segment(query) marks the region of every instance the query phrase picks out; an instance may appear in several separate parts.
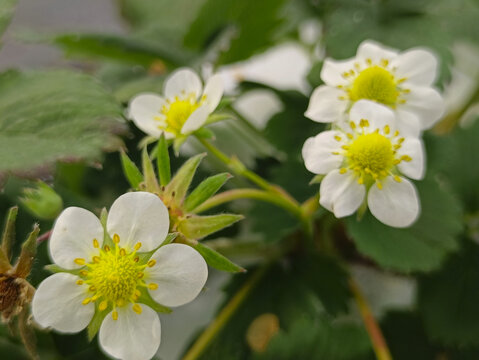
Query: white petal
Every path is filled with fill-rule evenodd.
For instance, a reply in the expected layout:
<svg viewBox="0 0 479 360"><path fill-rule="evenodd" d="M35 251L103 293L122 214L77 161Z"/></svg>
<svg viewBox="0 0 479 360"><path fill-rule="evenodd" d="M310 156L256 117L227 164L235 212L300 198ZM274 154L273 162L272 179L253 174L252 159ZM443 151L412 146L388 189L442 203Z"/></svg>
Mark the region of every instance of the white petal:
<svg viewBox="0 0 479 360"><path fill-rule="evenodd" d="M406 103L400 107L405 110L414 113L420 118L421 123L420 125L422 130L431 128L436 122L443 115L445 106L444 104L444 100L438 91L432 88L426 87L410 87L410 93L405 95Z"/></svg>
<svg viewBox="0 0 479 360"><path fill-rule="evenodd" d="M372 60L373 64L378 64L384 59L390 61L394 59L397 55L398 51L394 49L384 47L384 46L374 41L366 40L361 43L358 48L357 53L357 59L360 60L365 61L368 59Z"/></svg>
<svg viewBox="0 0 479 360"><path fill-rule="evenodd" d="M75 207L69 207L61 213L55 223L49 242L49 249L52 260L58 265L66 269L75 269L81 267L73 261L77 258L81 258L87 260L98 253L98 249L94 249L93 240L96 239L101 247L104 234L103 228L98 218L91 212L81 208Z"/></svg>
<svg viewBox="0 0 479 360"><path fill-rule="evenodd" d="M324 61L321 71L320 76L326 85L332 86L345 85L349 83L348 78L342 77L343 73L348 72L355 69L354 64L356 59L351 59L339 61L328 58Z"/></svg>
<svg viewBox="0 0 479 360"><path fill-rule="evenodd" d="M398 108L395 112L396 118L396 129L400 132L401 136L419 137L421 132L420 124L420 120L418 116L412 112L406 111L402 108Z"/></svg>
<svg viewBox="0 0 479 360"><path fill-rule="evenodd" d="M405 78L406 80L400 85L403 87L409 84L424 86L430 86L436 78L438 62L436 56L431 52L424 49L412 49L399 54L398 56L391 64L392 67L396 67L396 74L397 78Z"/></svg>
<svg viewBox="0 0 479 360"><path fill-rule="evenodd" d="M343 155L334 155L333 152L341 151L341 145L343 145L346 138L344 134L338 131L323 131L315 137L308 138L302 148L302 155L305 162L305 165L308 170L316 174L326 174L331 171L340 167L343 161ZM341 138L342 141L337 141L334 136Z"/></svg>
<svg viewBox="0 0 479 360"><path fill-rule="evenodd" d="M210 113L208 105L203 105L196 109L188 118L184 124L181 130L181 134L187 134L191 132L195 131L202 127L205 123Z"/></svg>
<svg viewBox="0 0 479 360"><path fill-rule="evenodd" d="M72 333L80 331L86 327L92 319L95 309L94 304L90 303L86 305L81 304L83 300L88 297L88 285L80 285L76 284L78 277L68 273L57 273L46 278L38 287L32 301L32 313L36 322L44 328L51 327L60 332L68 333Z"/></svg>
<svg viewBox="0 0 479 360"><path fill-rule="evenodd" d="M394 112L388 107L369 100L360 100L355 102L350 111L350 118L354 123L359 124L362 119L367 119L370 125L366 132L372 132L377 129L381 129L386 125L390 126L391 130L396 129L396 124Z"/></svg>
<svg viewBox="0 0 479 360"><path fill-rule="evenodd" d="M112 313L108 314L102 323L99 332L99 343L101 348L108 354L116 358L124 360L147 360L152 358L156 353L159 347L161 339L161 324L157 313L149 307L141 304L142 310L141 314L138 314L131 309L131 304L117 309L118 313L118 319L113 321Z"/></svg>
<svg viewBox="0 0 479 360"><path fill-rule="evenodd" d="M214 111L218 105L223 95L224 89L223 81L221 75L217 74L211 77L207 82L203 94L205 97L205 102L208 107L210 113Z"/></svg>
<svg viewBox="0 0 479 360"><path fill-rule="evenodd" d="M107 230L111 237L117 233L120 238L120 246L130 249L137 243L141 242L142 246L140 251L150 251L158 247L167 236L169 228L169 215L166 207L158 196L147 192L131 192L121 196L112 204L107 221Z"/></svg>
<svg viewBox="0 0 479 360"><path fill-rule="evenodd" d="M156 260L156 264L151 268L145 269L145 278L147 283L150 281L159 285L157 290L149 290L154 300L163 305L170 306L179 306L187 303L193 300L199 294L206 282L208 274L208 269L205 261L201 255L194 249L184 244L169 244L162 247L154 253L151 259Z"/></svg>
<svg viewBox="0 0 479 360"><path fill-rule="evenodd" d="M405 178L401 178L401 182L397 182L388 176L382 183L383 188L381 190L374 184L369 191L368 198L368 205L371 212L378 220L389 226L396 227L408 227L417 219L420 210L420 206L417 192L413 184Z"/></svg>
<svg viewBox="0 0 479 360"><path fill-rule="evenodd" d="M401 147L398 151L398 156L408 155L413 159L409 162L403 161L398 165L400 172L408 177L416 180L420 180L424 177L425 169L425 164L423 143L420 139L412 138L406 138Z"/></svg>
<svg viewBox="0 0 479 360"><path fill-rule="evenodd" d="M135 96L130 102L128 112L128 117L131 118L137 127L149 135L156 137L161 136L162 132L157 126L161 123L154 117L161 117L160 109L166 104L165 98L152 93L145 93Z"/></svg>
<svg viewBox="0 0 479 360"><path fill-rule="evenodd" d="M183 68L177 70L171 74L169 78L165 81L164 92L165 96L169 99L179 96L181 98L185 96L194 95L195 100L201 95L202 89L202 84L200 79L198 75L192 70L188 68Z"/></svg>
<svg viewBox="0 0 479 360"><path fill-rule="evenodd" d="M365 192L365 186L358 184L356 177L350 172L341 175L338 170L334 170L327 175L322 181L320 187L320 204L327 209L333 212L337 218L348 216L356 211L364 200Z"/></svg>
<svg viewBox="0 0 479 360"><path fill-rule="evenodd" d="M344 91L330 86L322 85L315 89L311 96L308 108L305 113L305 116L317 122L325 122L325 123L337 121L342 117L348 104L348 100L342 100L338 97L346 95Z"/></svg>

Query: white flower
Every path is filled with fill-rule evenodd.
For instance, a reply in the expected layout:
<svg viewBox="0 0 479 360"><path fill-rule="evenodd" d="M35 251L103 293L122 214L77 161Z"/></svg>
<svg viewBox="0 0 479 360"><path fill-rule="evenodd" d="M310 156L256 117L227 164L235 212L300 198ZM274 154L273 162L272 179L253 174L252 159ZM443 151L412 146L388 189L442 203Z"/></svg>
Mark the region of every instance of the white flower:
<svg viewBox="0 0 479 360"><path fill-rule="evenodd" d="M99 342L104 351L115 358L140 360L152 358L159 347L161 330L159 317L155 311L143 302L148 297L165 306L179 306L191 301L199 294L207 279L207 266L201 255L191 247L181 244L170 244L159 247L168 233L169 225L168 211L162 201L154 194L143 192L133 192L121 196L112 204L105 229L111 238L104 238L104 230L98 218L89 211L75 207L65 208L55 223L49 244L50 256L57 265L72 272L61 272L48 277L39 286L32 301L32 311L35 321L43 327L51 327L60 332L69 333L81 331L100 313L104 317L99 330ZM156 250L148 260L143 260L143 254Z"/></svg>
<svg viewBox="0 0 479 360"><path fill-rule="evenodd" d="M304 144L302 152L306 167L312 173L326 175L320 185L320 204L338 217L345 217L355 212L367 198L367 204L372 214L383 223L395 227L408 227L418 218L420 207L417 192L414 185L402 175L418 180L424 177L424 161L423 146L421 140L415 137L403 136L395 127L394 113L385 106L366 100L360 100L353 105L349 114L349 120L341 130L324 131L315 137L309 138Z"/></svg>
<svg viewBox="0 0 479 360"><path fill-rule="evenodd" d="M363 99L371 100L387 106L394 110L398 124L398 129L405 134L418 135L421 130L428 129L442 116L444 109L444 102L439 92L432 87L437 73L437 58L430 52L423 49L413 49L400 53L395 50L384 48L372 41L365 41L359 46L356 57L347 60L337 61L330 59L325 59L320 78L326 83L316 88L311 97L309 106L305 115L316 122L334 122L342 118L354 102Z"/></svg>
<svg viewBox="0 0 479 360"><path fill-rule="evenodd" d="M199 129L204 125L208 117L217 107L223 94L223 84L220 75L213 75L208 81L203 92L201 79L192 69L184 68L176 71L164 82L164 97L151 93L139 94L130 101L128 115L138 127L147 134L157 138L163 133L167 139L175 138L182 135L186 135Z"/></svg>

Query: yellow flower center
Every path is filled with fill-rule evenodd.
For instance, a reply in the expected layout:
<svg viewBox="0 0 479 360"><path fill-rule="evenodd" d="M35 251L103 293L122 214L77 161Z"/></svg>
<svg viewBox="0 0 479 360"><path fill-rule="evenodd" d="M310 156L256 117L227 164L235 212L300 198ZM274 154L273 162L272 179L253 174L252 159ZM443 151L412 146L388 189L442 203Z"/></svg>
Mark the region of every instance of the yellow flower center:
<svg viewBox="0 0 479 360"><path fill-rule="evenodd" d="M397 103L398 98L400 94L394 76L387 70L379 66L373 66L361 71L356 78L355 78L349 91L349 96L352 101L356 101L362 99L366 99L373 100L386 105L393 106Z"/></svg>
<svg viewBox="0 0 479 360"><path fill-rule="evenodd" d="M349 162L349 166L357 172L364 176L369 175L373 177L374 179L384 177L392 167L394 162L394 155L393 146L390 140L381 134L375 133L359 135L350 145L346 155Z"/></svg>
<svg viewBox="0 0 479 360"><path fill-rule="evenodd" d="M388 124L382 129L377 129L373 132L365 133L365 129L370 126L369 121L363 118L359 123L359 129L354 122L349 123L353 133L344 134L351 141L346 145L342 145L343 152L333 152L333 155L343 155L345 159L344 167L340 168L340 173L344 174L349 170L353 171L357 177L359 184L364 184L368 187L375 183L381 189L382 187L381 180L388 176L392 176L395 181L401 182L401 178L397 173L396 166L403 161L409 162L413 159L408 155L404 155L398 156L397 151L401 148L405 138L400 137L398 130L392 133ZM336 135L335 139L339 142L343 141L343 137Z"/></svg>
<svg viewBox="0 0 479 360"><path fill-rule="evenodd" d="M115 234L113 238L115 246L112 250L107 244L100 250L98 241L95 238L92 245L99 250L99 254L93 257L91 262L87 263L85 259L78 258L73 261L77 264L86 266L80 272L80 278L77 282L78 285L89 285L88 290L89 294L83 301L84 305L97 301L99 310L103 311L109 308L113 309L113 317L116 321L118 314L115 307L121 307L133 302L133 310L139 314L143 311L137 302L141 294L140 288L157 289L158 285L153 283L146 284L144 269L156 265L155 260L151 260L145 264L139 264L139 257L136 252L141 247L141 243L137 243L132 251L128 251L118 245L119 241L119 237Z"/></svg>
<svg viewBox="0 0 479 360"><path fill-rule="evenodd" d="M181 100L177 97L174 102L164 106L161 110L161 112L166 118L164 125L160 125L160 129L171 133L177 135L181 134L181 130L186 121L189 117L200 105L200 103L193 100L191 97L183 100Z"/></svg>

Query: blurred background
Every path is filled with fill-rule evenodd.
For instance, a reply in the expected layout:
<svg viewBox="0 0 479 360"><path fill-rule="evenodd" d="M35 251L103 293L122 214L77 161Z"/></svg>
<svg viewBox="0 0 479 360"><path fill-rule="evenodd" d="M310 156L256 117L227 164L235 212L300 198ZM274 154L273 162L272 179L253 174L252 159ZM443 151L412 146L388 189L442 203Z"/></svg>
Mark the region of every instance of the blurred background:
<svg viewBox="0 0 479 360"><path fill-rule="evenodd" d="M14 8L12 0L0 0L0 12L15 11L3 38L0 53L0 70L67 69L93 75L116 106L112 122L84 133L67 124L62 129L63 133L44 134L50 140L63 135L71 142L36 159L34 150L16 162L16 150L0 144L0 150L12 155L0 167L0 180L4 190L0 197L0 214L2 218L10 206L17 204L23 188L32 186L32 180L39 178L53 186L62 197L65 206L74 205L96 210L107 205L129 188L120 168L119 155L112 151L126 147L134 161L139 162L138 142L144 135L122 117L124 108L132 96L144 91L160 92L166 75L178 66L192 66L206 77L216 71L222 75L235 119L215 124L216 145L229 154L237 154L244 163L285 188L301 202L313 195L317 189L308 185L312 175L303 167L300 150L304 140L322 130L323 126L303 117L311 90L322 83L319 74L325 55L340 59L353 56L359 43L366 39L373 39L401 50L416 46L425 46L436 52L441 64L436 86L444 91L447 108L443 123L434 130L435 135L448 133L452 128L473 126L478 114L479 56L479 1L473 0L368 0L102 0L19 0ZM363 289L375 314L386 326L396 359L479 359L479 312L463 315L472 323L461 339L441 333L426 334L418 315L418 284L425 272L438 270L455 246L438 245L432 256L436 265L387 266L385 271L357 252L348 237L341 233L353 276ZM231 275L211 270L206 289L195 301L167 315L161 314L162 338L158 359L178 360L198 333L213 319L217 310L241 280L230 282ZM282 212L265 205L239 202L225 209L247 214L248 220L207 240L226 253L232 239L242 244L258 241L267 246L295 231L296 222ZM345 348L352 351L338 352L332 331L328 351L314 359L374 359L352 299L346 296L327 319L332 324L348 324ZM38 333L42 359L66 359L103 358L95 343L88 346L84 334L68 336ZM310 359L295 355L293 340L261 357L245 343L245 333L224 340L224 350L220 351L221 338L202 359L280 359ZM477 242L479 231L477 216L478 192L469 189L478 188L479 173L473 169L464 182L450 181L461 207L468 215L467 236ZM296 324L285 328L298 338L309 331L319 331L309 323L310 314L305 312L306 322L297 324L290 320L302 304L284 296L285 324ZM27 359L19 340L9 335L6 326L0 328L0 359ZM436 167L454 179L455 170L437 165L448 155L436 150L441 146L432 136L428 143L431 168ZM21 206L17 227L19 239L23 239L38 218ZM50 261L43 243L32 276L32 284L37 285L48 273L41 268ZM172 157L174 170L189 156L203 150L193 139L181 147L180 158ZM206 176L225 169L213 159L206 159L195 180L196 184ZM255 266L259 260L246 251L234 259L244 266ZM89 139L95 137L87 149L75 147L79 139ZM474 154L478 148L472 135L465 151ZM452 226L448 235L459 238L462 230ZM2 83L0 79L0 112L13 109L2 105ZM43 230L50 229L52 222L50 218L40 222ZM247 303L245 311L259 312L253 303ZM472 168L477 168L475 158L467 158ZM411 349L412 356L406 349L409 343L418 340ZM293 267L286 259L282 264L286 270ZM233 179L234 186L244 185L241 179ZM473 298L479 300L479 281ZM57 114L58 126L62 126L62 116ZM323 308L325 304L315 303L314 309ZM449 317L437 326L450 324ZM283 284L270 291L272 297ZM8 123L0 121L0 132ZM461 301L451 303L461 309ZM30 104L28 96L21 105ZM53 82L62 82L63 74Z"/></svg>

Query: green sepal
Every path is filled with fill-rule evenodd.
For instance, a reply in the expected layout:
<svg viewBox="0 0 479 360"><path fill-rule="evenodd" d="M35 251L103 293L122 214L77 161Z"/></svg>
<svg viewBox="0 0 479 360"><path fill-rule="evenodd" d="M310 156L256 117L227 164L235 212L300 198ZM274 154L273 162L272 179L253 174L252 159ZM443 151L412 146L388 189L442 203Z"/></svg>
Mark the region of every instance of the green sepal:
<svg viewBox="0 0 479 360"><path fill-rule="evenodd" d="M159 191L159 187L157 179L146 147L144 147L142 153L142 164L144 180L146 191L153 192L157 192Z"/></svg>
<svg viewBox="0 0 479 360"><path fill-rule="evenodd" d="M180 233L175 232L173 233L169 233L163 242L161 243L160 247L166 245L170 244L171 243L176 239L179 234Z"/></svg>
<svg viewBox="0 0 479 360"><path fill-rule="evenodd" d="M107 308L105 310L101 311L99 310L98 305L99 304L95 303L95 311L94 315L87 328L87 333L88 341L91 342L99 330L103 321L108 314L112 311L112 307L110 303Z"/></svg>
<svg viewBox="0 0 479 360"><path fill-rule="evenodd" d="M194 132L194 135L201 138L206 139L213 140L215 139L215 135L213 131L210 129L205 128L203 127Z"/></svg>
<svg viewBox="0 0 479 360"><path fill-rule="evenodd" d="M172 311L170 308L160 304L155 301L151 296L149 292L146 288L141 288L139 289L141 294L137 301L139 303L145 304L146 305L153 309L154 311L162 313L171 313ZM160 290L152 290L155 291L162 291Z"/></svg>
<svg viewBox="0 0 479 360"><path fill-rule="evenodd" d="M188 137L183 135L180 135L174 139L173 144L173 148L174 152L177 157L179 156L179 150L182 144L186 141Z"/></svg>
<svg viewBox="0 0 479 360"><path fill-rule="evenodd" d="M166 139L163 133L158 141L157 150L157 162L158 174L161 186L166 186L170 182L171 176L170 161L168 149L168 144Z"/></svg>
<svg viewBox="0 0 479 360"><path fill-rule="evenodd" d="M75 269L69 270L70 269L65 269L55 264L51 264L44 266L44 269L52 273L69 273L78 276L80 276L80 271L82 270L86 268L84 267L83 267L79 269Z"/></svg>
<svg viewBox="0 0 479 360"><path fill-rule="evenodd" d="M171 197L173 202L174 202L178 205L181 205L184 199L191 182L199 164L203 158L207 154L203 153L195 156L189 159L182 165L166 188L166 196Z"/></svg>
<svg viewBox="0 0 479 360"><path fill-rule="evenodd" d="M236 97L229 96L223 96L219 103L217 107L217 110L220 110L226 107L231 105L236 99Z"/></svg>
<svg viewBox="0 0 479 360"><path fill-rule="evenodd" d="M226 112L221 112L219 113L215 113L210 115L207 119L205 123L205 125L207 125L218 122L230 119L235 119L235 117L233 114Z"/></svg>
<svg viewBox="0 0 479 360"><path fill-rule="evenodd" d="M25 278L30 274L31 268L36 255L37 242L37 238L40 231L40 228L38 224L35 224L32 232L28 236L27 240L22 244L21 252L15 267L15 273L18 277Z"/></svg>
<svg viewBox="0 0 479 360"><path fill-rule="evenodd" d="M102 248L103 248L107 245L111 247L114 247L114 243L107 231L107 227L106 229L107 224L108 212L105 207L103 208L100 215L100 221L103 227L104 231L103 241Z"/></svg>
<svg viewBox="0 0 479 360"><path fill-rule="evenodd" d="M191 212L200 205L216 193L232 175L228 173L222 173L217 175L209 177L200 183L186 199L184 203L184 208L187 212Z"/></svg>
<svg viewBox="0 0 479 360"><path fill-rule="evenodd" d="M140 171L134 163L126 154L123 150L121 153L121 161L124 175L132 188L134 189L138 189L140 184L144 181L143 176Z"/></svg>
<svg viewBox="0 0 479 360"><path fill-rule="evenodd" d="M230 273L246 272L246 269L242 268L231 261L221 254L210 248L200 243L196 243L195 245L190 245L194 248L201 254L209 266L221 271L232 272Z"/></svg>
<svg viewBox="0 0 479 360"><path fill-rule="evenodd" d="M200 239L206 237L206 236L230 226L240 220L244 218L242 215L230 214L219 214L221 215L203 216L194 216L183 220L179 223L178 228L181 233L186 237L190 239Z"/></svg>
<svg viewBox="0 0 479 360"><path fill-rule="evenodd" d="M11 257L11 247L14 242L15 238L15 225L16 219L18 212L18 206L14 206L9 209L6 220L3 232L2 237L1 249L8 262Z"/></svg>
<svg viewBox="0 0 479 360"><path fill-rule="evenodd" d="M321 182L325 176L326 175L315 175L311 180L309 183L309 185L317 184Z"/></svg>

